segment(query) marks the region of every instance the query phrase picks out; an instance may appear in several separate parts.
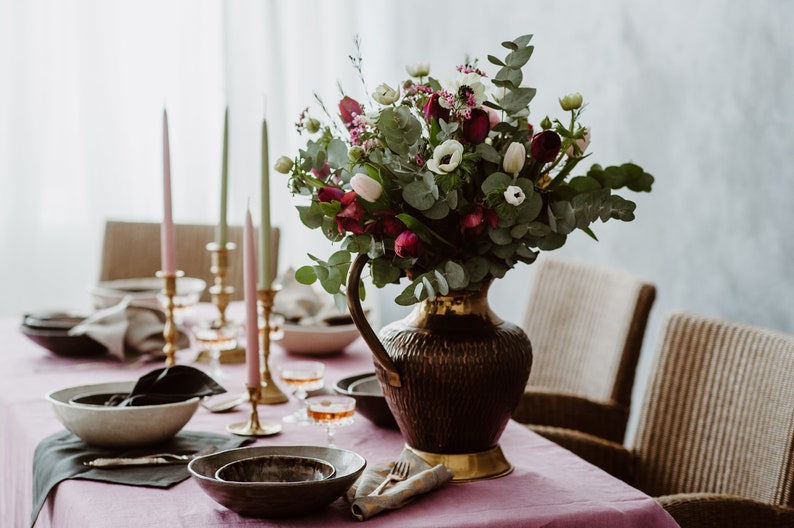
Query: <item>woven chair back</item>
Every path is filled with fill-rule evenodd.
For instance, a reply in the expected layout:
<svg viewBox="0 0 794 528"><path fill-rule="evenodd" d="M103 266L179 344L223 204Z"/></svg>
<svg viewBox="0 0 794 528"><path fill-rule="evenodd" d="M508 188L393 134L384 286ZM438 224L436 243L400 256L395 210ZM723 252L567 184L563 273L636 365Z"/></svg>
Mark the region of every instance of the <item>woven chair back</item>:
<svg viewBox="0 0 794 528"><path fill-rule="evenodd" d="M724 493L747 497L774 504L793 505L794 467L794 336L743 324L683 313L673 313L666 318L663 325L652 378L641 413L635 444L640 466L637 471L637 486L652 496L691 492Z"/></svg>
<svg viewBox="0 0 794 528"><path fill-rule="evenodd" d="M545 257L538 263L523 326L533 346L533 366L528 382L528 389L571 394L600 402L618 403L628 408L630 404L635 371L641 348L649 312L655 298L655 288L641 279L621 270L605 269L560 259Z"/></svg>

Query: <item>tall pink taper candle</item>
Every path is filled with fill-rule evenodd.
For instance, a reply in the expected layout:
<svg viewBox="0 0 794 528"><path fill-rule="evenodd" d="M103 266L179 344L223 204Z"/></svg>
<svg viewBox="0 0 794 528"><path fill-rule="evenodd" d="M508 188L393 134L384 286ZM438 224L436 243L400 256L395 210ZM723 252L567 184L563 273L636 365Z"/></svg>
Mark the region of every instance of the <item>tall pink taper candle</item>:
<svg viewBox="0 0 794 528"><path fill-rule="evenodd" d="M175 230L172 217L171 192L170 159L170 155L168 125L167 113L164 108L163 117L163 182L164 214L161 226L161 270L164 276L176 276L175 244Z"/></svg>
<svg viewBox="0 0 794 528"><path fill-rule="evenodd" d="M259 329L257 305L257 276L256 253L254 242L254 232L250 208L246 212L244 228L244 245L243 249L244 269L244 296L246 319L246 342L247 383L248 387L258 387L260 383L259 350Z"/></svg>

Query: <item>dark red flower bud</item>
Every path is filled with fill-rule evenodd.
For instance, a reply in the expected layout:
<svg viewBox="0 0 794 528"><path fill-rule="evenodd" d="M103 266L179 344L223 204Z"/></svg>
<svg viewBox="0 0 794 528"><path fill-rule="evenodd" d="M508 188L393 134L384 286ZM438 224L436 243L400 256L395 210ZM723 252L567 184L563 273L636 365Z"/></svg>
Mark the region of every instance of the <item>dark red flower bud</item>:
<svg viewBox="0 0 794 528"><path fill-rule="evenodd" d="M533 136L531 143L531 153L533 157L541 163L545 163L553 161L559 153L561 146L561 138L557 133L551 130L545 130Z"/></svg>
<svg viewBox="0 0 794 528"><path fill-rule="evenodd" d="M428 122L430 122L434 119L442 119L447 123L449 120L450 113L449 109L442 107L439 102L439 93L433 93L428 100L424 108L424 114Z"/></svg>
<svg viewBox="0 0 794 528"><path fill-rule="evenodd" d="M321 180L324 180L330 175L331 171L330 167L328 163L324 163L324 165L319 169L312 168L310 171L315 177Z"/></svg>
<svg viewBox="0 0 794 528"><path fill-rule="evenodd" d="M351 126L353 120L357 115L361 115L363 112L362 106L355 100L347 96L346 96L339 102L339 110L342 119L348 128Z"/></svg>
<svg viewBox="0 0 794 528"><path fill-rule="evenodd" d="M395 236L395 237L407 229L407 228L403 222L393 216L387 216L381 220L383 227L385 233L391 236Z"/></svg>
<svg viewBox="0 0 794 528"><path fill-rule="evenodd" d="M356 200L357 195L353 192L347 192L341 198L340 202L342 206L342 210L336 215L336 219L339 233L343 235L346 230L354 234L360 234L364 233L364 229L362 222L366 212L361 203Z"/></svg>
<svg viewBox="0 0 794 528"><path fill-rule="evenodd" d="M487 112L479 108L471 109L471 117L462 123L462 135L465 140L473 144L478 144L483 142L486 138L490 130L490 120Z"/></svg>
<svg viewBox="0 0 794 528"><path fill-rule="evenodd" d="M498 223L498 215L495 210L487 207L480 203L477 203L474 210L463 217L460 222L461 232L469 231L474 234L477 235L483 232L487 224L492 228L496 228Z"/></svg>
<svg viewBox="0 0 794 528"><path fill-rule="evenodd" d="M394 245L396 255L401 258L417 258L421 255L422 249L421 242L417 234L409 230L405 230L396 237Z"/></svg>
<svg viewBox="0 0 794 528"><path fill-rule="evenodd" d="M337 187L326 186L320 188L317 193L318 199L321 203L322 202L340 201L346 192Z"/></svg>

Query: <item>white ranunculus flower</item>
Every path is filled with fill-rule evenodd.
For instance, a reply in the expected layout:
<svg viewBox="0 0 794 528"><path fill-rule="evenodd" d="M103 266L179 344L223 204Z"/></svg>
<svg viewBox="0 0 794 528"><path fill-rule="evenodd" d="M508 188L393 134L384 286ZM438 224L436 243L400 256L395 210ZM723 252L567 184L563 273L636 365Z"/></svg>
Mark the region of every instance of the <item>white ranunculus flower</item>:
<svg viewBox="0 0 794 528"><path fill-rule="evenodd" d="M460 142L450 139L437 146L434 150L432 159L427 161L427 167L433 172L437 174L444 174L449 173L456 169L460 164L462 160L464 148Z"/></svg>
<svg viewBox="0 0 794 528"><path fill-rule="evenodd" d="M520 205L524 201L526 197L524 191L520 187L511 185L509 185L504 193L505 200L510 204L516 206Z"/></svg>
<svg viewBox="0 0 794 528"><path fill-rule="evenodd" d="M418 64L407 65L406 68L407 73L412 77L419 78L429 75L430 69L430 65L427 63L416 63Z"/></svg>
<svg viewBox="0 0 794 528"><path fill-rule="evenodd" d="M381 195L383 191L382 185L377 181L368 175L361 173L357 173L351 178L350 183L352 189L357 195L366 201L371 202L375 202Z"/></svg>
<svg viewBox="0 0 794 528"><path fill-rule="evenodd" d="M486 85L482 82L482 77L475 72L462 74L455 79L446 82L444 88L455 96L459 100L463 99L464 94L472 94L476 102L473 108L479 108L485 100ZM444 107L446 103L445 98L440 98L439 103Z"/></svg>
<svg viewBox="0 0 794 528"><path fill-rule="evenodd" d="M373 99L380 104L385 105L390 105L396 102L399 98L399 92L384 83L379 85L375 90L372 95Z"/></svg>

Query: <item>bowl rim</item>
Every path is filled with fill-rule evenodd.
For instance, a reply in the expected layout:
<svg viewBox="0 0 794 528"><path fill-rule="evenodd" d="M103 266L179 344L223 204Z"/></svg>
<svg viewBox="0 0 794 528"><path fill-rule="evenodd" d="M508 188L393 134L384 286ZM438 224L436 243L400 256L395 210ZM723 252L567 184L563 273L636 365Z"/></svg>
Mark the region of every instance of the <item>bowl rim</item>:
<svg viewBox="0 0 794 528"><path fill-rule="evenodd" d="M91 295L115 297L120 296L129 296L134 299L141 298L150 298L159 294L162 288L162 279L155 277L141 277L137 278L128 278L100 281L90 288L89 292ZM177 293L181 295L188 295L202 292L206 289L207 285L206 280L196 277L179 277L177 281ZM151 284L151 288L148 288L144 291L132 292L123 290L117 287L127 284L137 284ZM184 285L184 289L179 287Z"/></svg>
<svg viewBox="0 0 794 528"><path fill-rule="evenodd" d="M334 385L334 389L344 395L349 396L361 395L364 396L376 396L381 397L381 394L358 392L353 392L349 390L350 385L358 381L373 377L377 378L377 374L373 371L369 371L369 372L348 376L337 381Z"/></svg>
<svg viewBox="0 0 794 528"><path fill-rule="evenodd" d="M262 445L256 445L227 449L192 459L188 464L188 471L195 478L208 482L234 487L244 487L248 488L252 486L265 488L274 486L285 487L314 485L322 485L346 478L366 468L367 462L365 458L357 452L330 446L308 445L276 445L272 446ZM325 479L314 481L282 482L248 482L228 481L217 479L214 475L220 467L216 469L211 477L198 472L194 469L194 465L206 459L218 456L231 451L240 451L249 450L264 451L264 453L234 460L237 461L262 456L270 450L276 450L276 454L282 454L277 451L284 450L318 449L318 448L352 454L357 459L358 463L343 473L333 462L320 458L333 466L335 470L333 475Z"/></svg>
<svg viewBox="0 0 794 528"><path fill-rule="evenodd" d="M249 484L260 482L260 481L241 481L229 480L218 477L218 474L224 469L232 465L239 464L265 458L289 458L294 459L309 460L314 462L318 462L331 468L331 472L329 476L319 479L315 479L295 481L262 481L260 483L275 484L304 484L308 482L314 482L332 479L336 474L337 467L329 461L317 457L301 455L279 454L270 454L268 455L260 455L234 460L227 463L221 466L215 471L214 476L215 480L223 482L239 482Z"/></svg>
<svg viewBox="0 0 794 528"><path fill-rule="evenodd" d="M117 407L78 403L73 403L69 401L73 397L110 392L118 392L131 391L138 381L123 381L107 382L84 385L80 385L53 390L45 394L45 399L54 405L71 408L88 409L97 412L131 412L145 410L154 410L185 406L194 404L197 406L200 398L196 396L182 401L159 404L140 406ZM89 390L74 393L68 400L58 399L58 394L81 388L85 388ZM96 389L92 393L91 389Z"/></svg>
<svg viewBox="0 0 794 528"><path fill-rule="evenodd" d="M353 323L341 325L303 325L286 322L284 324L284 331L296 334L304 334L319 333L324 334L345 333L354 331L358 332L357 326Z"/></svg>

